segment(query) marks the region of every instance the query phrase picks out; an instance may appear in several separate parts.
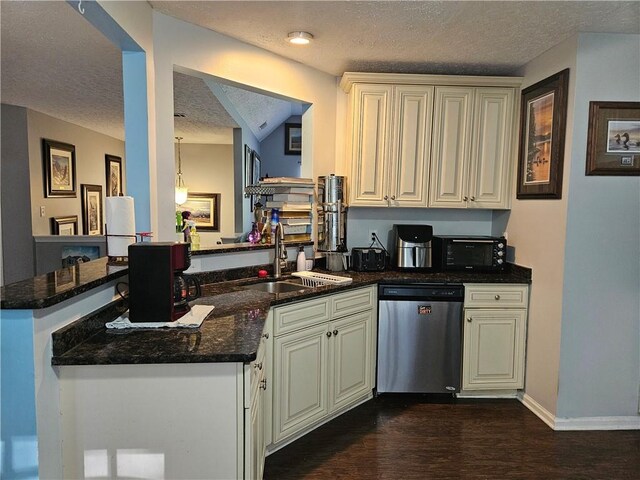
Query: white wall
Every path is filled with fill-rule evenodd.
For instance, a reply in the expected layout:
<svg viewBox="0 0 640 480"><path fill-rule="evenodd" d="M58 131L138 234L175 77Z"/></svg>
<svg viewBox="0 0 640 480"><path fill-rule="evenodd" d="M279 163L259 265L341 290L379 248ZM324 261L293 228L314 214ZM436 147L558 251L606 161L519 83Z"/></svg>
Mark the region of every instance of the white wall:
<svg viewBox="0 0 640 480"><path fill-rule="evenodd" d="M638 414L638 393L640 374L640 177L604 176L585 176L585 164L589 108L589 101L640 101L640 35L582 34L578 38L573 139L574 148L568 160L572 163L569 187L565 258L564 291L559 387L557 415L563 417L634 416Z"/></svg>
<svg viewBox="0 0 640 480"><path fill-rule="evenodd" d="M160 240L174 238L174 206L172 193L175 171L173 156L173 70L176 65L265 91L272 92L283 97L312 104L303 117L303 129L307 128L304 139L305 147L302 170L305 175L305 167L315 176L333 172L335 167L335 155L336 83L334 77L311 68L209 30L154 12L154 53L157 142L157 179L154 186L158 196L158 232ZM305 124L312 121L312 125Z"/></svg>
<svg viewBox="0 0 640 480"><path fill-rule="evenodd" d="M103 189L103 212L106 183L105 153L123 158L123 168L127 162L124 156L124 145L122 141L32 110L27 110L29 153L29 164L31 191L31 211L33 235L51 235L50 218L56 216L78 215L78 233L82 235L81 184L90 184L101 185ZM74 145L76 157L76 184L77 194L75 198L44 198L44 175L42 145L42 138L54 140ZM40 206L45 206L45 216L40 216ZM126 175L123 170L123 184L126 185Z"/></svg>
<svg viewBox="0 0 640 480"><path fill-rule="evenodd" d="M215 245L221 236L230 237L234 236L234 178L233 145L185 144L181 143L181 153L183 178L190 192L215 193L220 193L220 232L209 232L198 230L201 238L201 245ZM177 143L176 145L176 159L177 157Z"/></svg>
<svg viewBox="0 0 640 480"><path fill-rule="evenodd" d="M564 159L562 198L558 200L516 200L515 175L511 213L507 225L508 243L515 246L515 262L533 268L529 310L525 390L527 395L552 414L556 412L563 292L563 272L565 245L568 182L571 163L573 120L573 104L575 77L575 59L578 39L573 37L547 51L527 64L519 73L524 77L522 87L524 89L566 68L570 68L567 122Z"/></svg>

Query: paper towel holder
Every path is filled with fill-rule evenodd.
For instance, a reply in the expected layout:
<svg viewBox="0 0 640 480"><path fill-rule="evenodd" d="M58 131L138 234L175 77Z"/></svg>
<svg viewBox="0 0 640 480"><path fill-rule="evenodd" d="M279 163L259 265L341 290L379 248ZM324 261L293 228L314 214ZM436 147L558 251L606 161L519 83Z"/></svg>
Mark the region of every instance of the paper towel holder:
<svg viewBox="0 0 640 480"><path fill-rule="evenodd" d="M108 247L109 243L107 241L107 265L116 266L128 266L128 256L115 256L109 255ZM106 237L134 238L134 244L137 239L136 235L113 235L107 234Z"/></svg>

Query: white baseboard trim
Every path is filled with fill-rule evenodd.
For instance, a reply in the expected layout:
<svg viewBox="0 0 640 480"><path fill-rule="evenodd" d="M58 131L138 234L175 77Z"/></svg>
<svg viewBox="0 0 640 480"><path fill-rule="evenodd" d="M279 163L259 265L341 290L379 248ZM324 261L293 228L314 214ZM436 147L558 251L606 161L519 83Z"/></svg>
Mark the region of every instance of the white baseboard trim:
<svg viewBox="0 0 640 480"><path fill-rule="evenodd" d="M573 431L596 430L640 430L640 415L636 416L623 416L589 417L559 418L554 415L525 393L525 394L518 395L518 399L531 411L555 431Z"/></svg>
<svg viewBox="0 0 640 480"><path fill-rule="evenodd" d="M555 416L541 405L537 402L531 397L525 393L518 394L518 399L531 411L537 416L552 429L555 429Z"/></svg>
<svg viewBox="0 0 640 480"><path fill-rule="evenodd" d="M598 430L640 430L640 416L611 416L609 417L589 417L567 418L556 418L554 430L560 431Z"/></svg>

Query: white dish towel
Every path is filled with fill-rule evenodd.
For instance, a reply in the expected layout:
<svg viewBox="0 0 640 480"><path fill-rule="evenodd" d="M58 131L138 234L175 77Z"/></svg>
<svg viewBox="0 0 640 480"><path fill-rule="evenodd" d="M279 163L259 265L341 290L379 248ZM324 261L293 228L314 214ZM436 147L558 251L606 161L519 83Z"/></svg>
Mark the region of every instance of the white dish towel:
<svg viewBox="0 0 640 480"><path fill-rule="evenodd" d="M177 320L172 322L151 322L133 323L128 319L129 312L127 311L122 315L113 321L105 324L107 329L149 328L160 328L164 327L171 328L198 328L207 316L214 308L214 306L200 305L194 305L189 312Z"/></svg>

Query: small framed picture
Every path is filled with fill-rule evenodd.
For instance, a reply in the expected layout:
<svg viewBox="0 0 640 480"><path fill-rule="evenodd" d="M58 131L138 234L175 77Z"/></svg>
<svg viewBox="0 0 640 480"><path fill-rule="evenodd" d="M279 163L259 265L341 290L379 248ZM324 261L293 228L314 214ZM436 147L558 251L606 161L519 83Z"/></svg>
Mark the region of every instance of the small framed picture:
<svg viewBox="0 0 640 480"><path fill-rule="evenodd" d="M567 101L569 78L569 69L566 69L523 90L521 98L520 127L520 143L518 164L517 199L560 199L562 194L562 184L567 107Z"/></svg>
<svg viewBox="0 0 640 480"><path fill-rule="evenodd" d="M74 266L68 266L54 271L55 287L56 293L58 293L72 287L76 284L76 280L78 269Z"/></svg>
<svg viewBox="0 0 640 480"><path fill-rule="evenodd" d="M285 155L300 155L302 147L302 129L301 124L297 123L285 123Z"/></svg>
<svg viewBox="0 0 640 480"><path fill-rule="evenodd" d="M220 194L216 193L204 193L188 192L187 201L180 206L181 210L191 212L191 220L195 220L196 230L209 231L220 231Z"/></svg>
<svg viewBox="0 0 640 480"><path fill-rule="evenodd" d="M82 204L83 235L103 235L103 225L102 190L102 186L97 185L81 184Z"/></svg>
<svg viewBox="0 0 640 480"><path fill-rule="evenodd" d="M107 154L105 155L106 175L106 196L119 196L124 195L122 169L122 158L117 156Z"/></svg>
<svg viewBox="0 0 640 480"><path fill-rule="evenodd" d="M253 158L252 153L253 155L253 151L248 145L244 145L244 154L245 176L245 187L253 185Z"/></svg>
<svg viewBox="0 0 640 480"><path fill-rule="evenodd" d="M257 185L259 183L261 176L261 160L258 154L253 150L252 157L252 179L253 185Z"/></svg>
<svg viewBox="0 0 640 480"><path fill-rule="evenodd" d="M589 116L586 161L586 175L634 176L640 175L640 102L604 102L592 101L589 105Z"/></svg>
<svg viewBox="0 0 640 480"><path fill-rule="evenodd" d="M52 235L78 235L78 217L74 215L75 216L66 216L52 217L51 221Z"/></svg>
<svg viewBox="0 0 640 480"><path fill-rule="evenodd" d="M75 146L73 145L47 139L43 139L43 151L45 186L45 197L65 197L74 198L77 196L76 191L76 167Z"/></svg>

